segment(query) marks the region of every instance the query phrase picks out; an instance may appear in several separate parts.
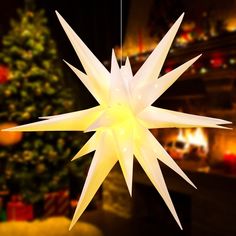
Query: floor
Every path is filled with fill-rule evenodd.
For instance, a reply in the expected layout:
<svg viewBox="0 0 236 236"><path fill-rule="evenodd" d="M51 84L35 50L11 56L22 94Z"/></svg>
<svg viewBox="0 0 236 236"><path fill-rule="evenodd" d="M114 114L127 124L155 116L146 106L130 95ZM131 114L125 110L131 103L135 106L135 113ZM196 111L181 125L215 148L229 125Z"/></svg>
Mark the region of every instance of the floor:
<svg viewBox="0 0 236 236"><path fill-rule="evenodd" d="M102 231L97 227L87 222L78 222L71 231L69 231L70 219L63 217L52 217L54 218L49 218L45 220L35 220L31 222L22 221L18 221L0 222L0 235L3 236L42 236L78 236L76 235L83 236L103 236Z"/></svg>

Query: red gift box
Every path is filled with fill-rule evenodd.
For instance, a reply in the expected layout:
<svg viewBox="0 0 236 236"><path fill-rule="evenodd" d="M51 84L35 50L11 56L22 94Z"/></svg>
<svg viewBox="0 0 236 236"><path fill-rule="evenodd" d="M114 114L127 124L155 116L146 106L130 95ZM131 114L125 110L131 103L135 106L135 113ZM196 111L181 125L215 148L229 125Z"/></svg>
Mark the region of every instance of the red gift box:
<svg viewBox="0 0 236 236"><path fill-rule="evenodd" d="M69 215L70 203L69 196L69 192L67 191L60 191L59 193L58 191L57 207L57 215L60 216L67 216Z"/></svg>
<svg viewBox="0 0 236 236"><path fill-rule="evenodd" d="M57 197L58 193L56 192L52 192L54 193L48 193L44 195L44 217L46 217L55 216L57 211Z"/></svg>
<svg viewBox="0 0 236 236"><path fill-rule="evenodd" d="M67 191L58 191L60 192L46 193L44 197L44 217L56 216L67 215L69 214L69 209L70 205L69 198L69 192Z"/></svg>
<svg viewBox="0 0 236 236"><path fill-rule="evenodd" d="M32 205L28 204L25 204L20 196L15 195L13 196L12 196L11 200L8 204L7 202L7 220L10 221L28 221L33 220L33 209Z"/></svg>

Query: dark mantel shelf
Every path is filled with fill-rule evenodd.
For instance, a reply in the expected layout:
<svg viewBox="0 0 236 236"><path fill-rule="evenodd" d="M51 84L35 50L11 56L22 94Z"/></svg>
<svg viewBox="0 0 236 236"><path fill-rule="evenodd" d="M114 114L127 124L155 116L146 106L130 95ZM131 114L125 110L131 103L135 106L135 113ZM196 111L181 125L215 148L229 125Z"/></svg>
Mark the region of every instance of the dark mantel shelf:
<svg viewBox="0 0 236 236"><path fill-rule="evenodd" d="M171 170L165 166L162 167L163 174L170 192L181 194L189 197L191 204L191 236L207 235L210 236L236 236L236 227L235 223L236 215L236 176L228 174L218 170L211 170L207 173L197 171L184 163L179 164L184 170L193 183L197 186L197 190L188 184L180 177ZM136 164L134 172L134 189L139 188L138 186L143 185L153 188L151 183L140 166ZM138 191L139 194L142 194L142 191Z"/></svg>
<svg viewBox="0 0 236 236"><path fill-rule="evenodd" d="M167 58L167 60L173 60L177 62L182 63L182 59L185 58L187 59L195 56L202 53L205 55L209 53L212 53L221 51L225 54L230 55L235 55L236 51L235 44L236 37L236 33L232 32L234 33L230 33L216 37L210 38L209 40L205 41L201 41L192 43L185 46L172 48ZM135 65L138 69L143 62L144 61L140 60L136 61L135 57L139 57L139 54L138 56L130 57L131 64ZM152 52L147 52L141 55L140 54L140 58L145 58Z"/></svg>

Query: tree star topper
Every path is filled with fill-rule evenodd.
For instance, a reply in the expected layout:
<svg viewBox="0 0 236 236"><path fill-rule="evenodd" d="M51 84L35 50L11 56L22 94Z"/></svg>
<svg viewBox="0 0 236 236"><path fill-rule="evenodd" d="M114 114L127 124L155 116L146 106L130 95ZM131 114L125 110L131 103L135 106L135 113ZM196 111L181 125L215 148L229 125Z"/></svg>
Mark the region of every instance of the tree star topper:
<svg viewBox="0 0 236 236"><path fill-rule="evenodd" d="M98 102L98 106L89 109L48 117L41 117L42 121L7 129L6 131L82 131L88 132L95 131L93 135L72 160L76 159L95 150L95 152L82 192L70 226L72 228L86 208L100 186L117 161L119 161L130 195L132 191L133 161L134 155L161 196L181 229L182 227L172 202L163 177L159 164L158 159L168 166L194 187L194 185L174 161L151 133L149 129L155 128L186 127L203 127L226 128L219 125L232 123L224 120L188 114L159 108L152 106L155 100L159 98L178 78L187 69L200 57L200 55L188 61L165 75L158 78L161 69L170 47L183 18L183 13L177 20L158 45L135 75L132 74L130 63L128 57L124 66L119 67L114 51L112 51L111 66L111 72L108 71L76 34L58 12L56 12L58 18L77 54L84 68L86 74L66 62L66 63L75 73Z"/></svg>

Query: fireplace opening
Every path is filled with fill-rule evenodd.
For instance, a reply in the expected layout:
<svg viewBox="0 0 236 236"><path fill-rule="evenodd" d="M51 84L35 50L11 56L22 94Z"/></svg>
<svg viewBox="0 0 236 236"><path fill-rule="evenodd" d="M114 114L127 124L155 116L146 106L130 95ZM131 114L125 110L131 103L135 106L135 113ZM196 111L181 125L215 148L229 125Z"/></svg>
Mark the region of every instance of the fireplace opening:
<svg viewBox="0 0 236 236"><path fill-rule="evenodd" d="M178 192L171 191L170 194L180 220L184 230L180 230L178 226L158 193L157 193L155 188L153 186L144 184L140 184L136 183L134 188L133 201L133 219L136 223L136 227L137 235L153 235L158 231L160 235L191 236L191 204L191 196L187 194Z"/></svg>

